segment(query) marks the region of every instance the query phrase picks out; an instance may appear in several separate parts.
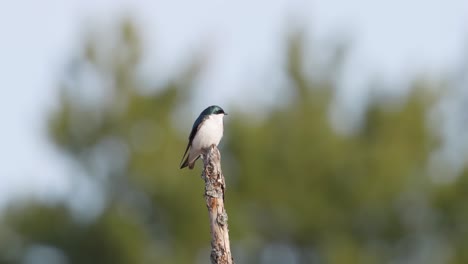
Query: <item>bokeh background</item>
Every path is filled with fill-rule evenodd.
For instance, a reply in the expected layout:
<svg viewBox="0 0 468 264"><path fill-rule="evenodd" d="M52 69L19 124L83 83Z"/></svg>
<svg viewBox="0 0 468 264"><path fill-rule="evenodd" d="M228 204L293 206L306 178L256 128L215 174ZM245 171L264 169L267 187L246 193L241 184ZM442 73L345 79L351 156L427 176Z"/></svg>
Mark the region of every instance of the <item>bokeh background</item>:
<svg viewBox="0 0 468 264"><path fill-rule="evenodd" d="M0 160L0 263L49 264L82 263L209 263L209 230L199 163L193 171L178 169L193 121L207 105L220 104L229 114L225 119L225 135L220 147L227 186L226 200L233 254L237 263L315 263L468 264L468 134L468 3L462 0L396 1L209 1L46 1L0 1L0 92Z"/></svg>

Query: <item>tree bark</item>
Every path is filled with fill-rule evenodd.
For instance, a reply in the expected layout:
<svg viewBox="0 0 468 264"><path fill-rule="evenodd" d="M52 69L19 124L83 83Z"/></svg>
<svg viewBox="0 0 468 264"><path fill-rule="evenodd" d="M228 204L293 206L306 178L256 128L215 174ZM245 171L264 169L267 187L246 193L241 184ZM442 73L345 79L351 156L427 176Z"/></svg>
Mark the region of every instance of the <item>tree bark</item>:
<svg viewBox="0 0 468 264"><path fill-rule="evenodd" d="M213 145L204 154L204 168L202 173L202 177L205 182L205 198L209 216L211 236L211 251L210 258L212 264L233 264L234 262L231 254L227 220L228 218L224 205L225 180L222 172L220 163L221 157L220 153L217 147Z"/></svg>

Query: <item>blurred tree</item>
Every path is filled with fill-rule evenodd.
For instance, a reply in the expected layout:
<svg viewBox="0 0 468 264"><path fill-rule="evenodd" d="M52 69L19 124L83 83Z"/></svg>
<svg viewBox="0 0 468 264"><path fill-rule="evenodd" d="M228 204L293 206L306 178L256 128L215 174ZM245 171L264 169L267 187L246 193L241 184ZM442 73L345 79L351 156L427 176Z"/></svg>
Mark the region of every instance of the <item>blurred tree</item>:
<svg viewBox="0 0 468 264"><path fill-rule="evenodd" d="M385 97L372 99L365 113L362 128L353 135L340 135L333 130L328 119L328 112L336 89L333 74L326 72L327 78L315 79L306 71L302 37L298 34L289 39L285 69L290 82L289 91L295 97L288 105L272 109L264 119L254 121L249 115L231 110L226 130L223 153L224 170L228 181L227 201L234 256L239 263L468 263L468 212L464 208L467 202L468 171L463 172L455 181L445 185L434 184L428 175L427 164L429 156L439 143L437 136L428 129L426 118L432 100L423 84L417 82L404 102L386 102ZM173 121L174 114L187 100L190 89L201 67L199 59L191 63L172 80L153 88L141 80L138 71L143 55L138 31L131 22L125 21L114 38L92 35L85 41L82 55L74 61L64 79L60 107L50 118L50 139L76 163L104 198L102 207L75 211L65 204L51 205L32 202L25 205L14 205L5 215L0 230L0 263L208 263L209 233L206 211L202 197L203 183L196 172L177 170L187 134L180 135Z"/></svg>

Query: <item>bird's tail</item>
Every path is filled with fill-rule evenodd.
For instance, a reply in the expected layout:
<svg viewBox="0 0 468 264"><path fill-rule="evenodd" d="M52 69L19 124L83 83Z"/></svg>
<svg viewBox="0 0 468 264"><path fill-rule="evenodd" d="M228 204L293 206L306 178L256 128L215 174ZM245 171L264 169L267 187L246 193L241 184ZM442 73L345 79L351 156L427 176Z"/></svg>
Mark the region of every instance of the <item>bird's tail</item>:
<svg viewBox="0 0 468 264"><path fill-rule="evenodd" d="M199 156L194 160L191 162L189 162L189 156L187 156L187 157L181 166L180 169L184 168L188 166L188 167L191 171L194 167L195 165L195 162L201 157Z"/></svg>
<svg viewBox="0 0 468 264"><path fill-rule="evenodd" d="M181 164L180 169L182 169L190 165L189 164L188 158L190 157L187 156L184 162ZM190 166L189 168L191 169Z"/></svg>

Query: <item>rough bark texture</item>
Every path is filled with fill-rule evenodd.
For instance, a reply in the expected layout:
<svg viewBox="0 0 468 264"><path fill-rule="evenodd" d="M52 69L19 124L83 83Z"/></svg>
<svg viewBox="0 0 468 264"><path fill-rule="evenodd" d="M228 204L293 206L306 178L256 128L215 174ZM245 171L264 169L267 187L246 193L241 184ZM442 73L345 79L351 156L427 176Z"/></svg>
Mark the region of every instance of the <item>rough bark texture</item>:
<svg viewBox="0 0 468 264"><path fill-rule="evenodd" d="M234 262L231 254L227 220L228 218L224 205L224 200L225 180L221 168L220 160L221 158L220 153L216 146L213 146L204 153L204 168L202 173L202 177L205 182L205 196L206 204L208 209L211 234L211 263L216 264L233 264Z"/></svg>

